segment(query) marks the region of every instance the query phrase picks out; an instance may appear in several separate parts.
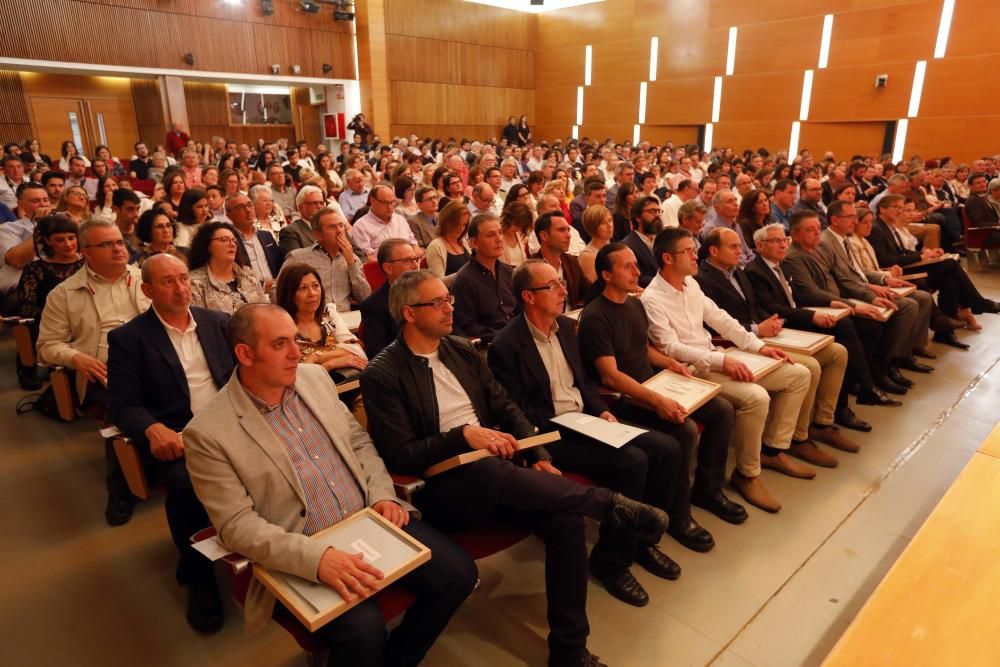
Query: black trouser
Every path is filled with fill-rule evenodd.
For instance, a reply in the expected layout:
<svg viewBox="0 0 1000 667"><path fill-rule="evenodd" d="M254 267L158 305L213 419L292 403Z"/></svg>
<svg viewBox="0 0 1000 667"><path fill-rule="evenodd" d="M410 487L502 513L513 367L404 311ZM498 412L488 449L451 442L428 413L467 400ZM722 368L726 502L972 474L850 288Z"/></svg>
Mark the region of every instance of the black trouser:
<svg viewBox="0 0 1000 667"><path fill-rule="evenodd" d="M852 382L857 382L862 392L870 392L874 387L874 383L869 365L869 357L858 331L856 318L847 317L837 321L832 331L818 327L808 327L808 330L820 333L832 334L837 342L846 348L848 355L848 360L845 378L838 396L837 407L838 412L848 406L848 390ZM876 335L874 327L871 331L866 331L865 335ZM866 325L861 326L866 329Z"/></svg>
<svg viewBox="0 0 1000 667"><path fill-rule="evenodd" d="M404 531L431 549L432 559L393 584L416 594L417 600L406 612L399 626L386 638L385 620L375 600L369 598L312 634L330 649L329 665L349 665L353 667L414 666L420 662L457 610L474 588L478 575L476 566L469 556L450 540L430 526L412 518Z"/></svg>
<svg viewBox="0 0 1000 667"><path fill-rule="evenodd" d="M859 316L850 316L850 320L864 349L866 358L870 372L870 377L874 380L879 380L885 377L891 360L890 350L892 341L882 322ZM861 389L865 389L864 384Z"/></svg>
<svg viewBox="0 0 1000 667"><path fill-rule="evenodd" d="M956 241L962 240L964 236L962 223L958 213L955 208L943 208L927 215L927 222L933 224L939 225L941 230L941 244L943 249L947 251L951 251Z"/></svg>
<svg viewBox="0 0 1000 667"><path fill-rule="evenodd" d="M561 441L546 447L553 456L553 464L561 470L580 473L595 478L600 485L624 495L668 511L674 495L682 456L682 447L675 438L651 429L618 449L568 429L560 429ZM591 558L615 568L628 568L634 561L637 542L631 531L613 528L609 522L603 522L600 528L599 538L592 551Z"/></svg>
<svg viewBox="0 0 1000 667"><path fill-rule="evenodd" d="M681 444L682 457L672 502L668 511L672 519L681 519L690 515L690 497L692 492L701 495L714 495L721 492L725 480L728 445L734 419L734 409L730 402L720 397L715 397L691 414L682 425L661 420L653 411L623 401L617 410L624 418L675 437ZM697 447L697 464L693 486L688 473ZM696 424L702 424L703 430L699 438Z"/></svg>
<svg viewBox="0 0 1000 667"><path fill-rule="evenodd" d="M446 529L462 529L473 525L492 515L532 530L546 543L545 574L548 609L550 661L569 661L584 656L589 628L586 612L588 568L583 516L603 521L611 510L611 491L602 487L587 487L560 476L517 466L510 461L489 457L431 478L418 498L428 521Z"/></svg>
<svg viewBox="0 0 1000 667"><path fill-rule="evenodd" d="M938 304L941 311L949 317L956 318L959 308L970 308L976 311L982 312L985 299L977 289L961 265L953 259L948 259L941 262L933 264L927 266L928 277L926 281L927 285L938 290Z"/></svg>
<svg viewBox="0 0 1000 667"><path fill-rule="evenodd" d="M180 554L176 575L179 584L184 585L194 582L205 582L214 581L214 570L212 562L194 549L190 539L193 534L210 525L210 520L202 504L195 494L186 465L184 457L171 461L155 461L156 476L164 488L166 495L164 504L168 526L174 543Z"/></svg>

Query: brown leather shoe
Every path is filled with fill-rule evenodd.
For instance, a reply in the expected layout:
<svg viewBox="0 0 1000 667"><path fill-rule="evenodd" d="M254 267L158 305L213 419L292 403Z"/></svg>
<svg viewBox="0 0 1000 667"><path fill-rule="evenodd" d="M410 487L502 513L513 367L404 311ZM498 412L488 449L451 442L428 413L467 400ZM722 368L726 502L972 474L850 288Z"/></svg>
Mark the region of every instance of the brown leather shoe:
<svg viewBox="0 0 1000 667"><path fill-rule="evenodd" d="M774 470L793 477L803 479L813 479L816 475L816 471L808 466L799 463L793 460L783 452L779 452L776 456L769 456L762 453L760 458L762 467L766 469Z"/></svg>
<svg viewBox="0 0 1000 667"><path fill-rule="evenodd" d="M939 357L926 346L918 348L914 348L913 351L914 356L930 359L935 359ZM964 322L960 324L964 326Z"/></svg>
<svg viewBox="0 0 1000 667"><path fill-rule="evenodd" d="M807 441L800 443L793 443L788 450L789 455L797 458L817 466L829 468L835 468L839 463L837 458L818 447L812 441Z"/></svg>
<svg viewBox="0 0 1000 667"><path fill-rule="evenodd" d="M809 429L809 435L810 439L830 446L842 451L852 453L857 453L860 449L860 445L846 437L836 426L831 426L824 429L819 429L811 426Z"/></svg>
<svg viewBox="0 0 1000 667"><path fill-rule="evenodd" d="M772 513L778 512L781 508L780 503L774 499L764 485L759 476L750 478L743 475L734 469L730 481L733 486L747 502L765 511Z"/></svg>

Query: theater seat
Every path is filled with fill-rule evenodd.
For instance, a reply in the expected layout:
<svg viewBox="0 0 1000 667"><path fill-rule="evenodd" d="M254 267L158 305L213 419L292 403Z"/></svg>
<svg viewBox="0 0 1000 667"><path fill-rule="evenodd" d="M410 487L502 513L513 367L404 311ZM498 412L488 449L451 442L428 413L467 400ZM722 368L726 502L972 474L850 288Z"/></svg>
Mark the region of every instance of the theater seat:
<svg viewBox="0 0 1000 667"><path fill-rule="evenodd" d="M381 288L386 281L386 277L376 261L367 261L362 266L364 275L371 288L372 292L376 291Z"/></svg>
<svg viewBox="0 0 1000 667"><path fill-rule="evenodd" d="M987 252L991 249L1000 248L1000 244L987 244L986 239L992 234L1000 232L1000 226L982 227L973 227L965 208L963 205L961 213L968 263L974 270L979 271L982 262L981 253Z"/></svg>

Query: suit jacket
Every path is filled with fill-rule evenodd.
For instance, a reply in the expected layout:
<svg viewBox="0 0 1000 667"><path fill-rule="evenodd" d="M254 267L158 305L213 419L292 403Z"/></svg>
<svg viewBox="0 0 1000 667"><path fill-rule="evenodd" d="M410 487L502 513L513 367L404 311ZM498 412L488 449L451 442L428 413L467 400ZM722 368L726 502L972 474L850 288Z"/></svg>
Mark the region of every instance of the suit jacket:
<svg viewBox="0 0 1000 667"><path fill-rule="evenodd" d="M797 244L793 243L781 265L783 271L792 286L794 298L798 304L804 307L814 306L829 307L832 301L843 300L839 286L824 258L816 251L806 252Z"/></svg>
<svg viewBox="0 0 1000 667"><path fill-rule="evenodd" d="M582 217L583 213L587 207L585 197L581 194L573 198L569 205L570 222L573 227L577 229L583 239L589 243L590 239L590 235L585 230L582 223Z"/></svg>
<svg viewBox="0 0 1000 667"><path fill-rule="evenodd" d="M151 306L146 312L109 333L108 385L110 396L110 414L112 422L130 439L145 441L145 429L155 423L161 423L176 431L182 430L192 418L188 381L179 358L164 326ZM233 357L225 339L225 327L230 317L224 313L192 306L190 312L196 323L195 330L216 387L220 389L227 383L234 369Z"/></svg>
<svg viewBox="0 0 1000 667"><path fill-rule="evenodd" d="M283 260L284 254L271 233L259 229L256 233L258 239L263 249L272 277L277 278ZM237 234L237 241L238 247L237 252L239 261L244 261L246 266L250 266L250 262L248 252L241 234Z"/></svg>
<svg viewBox="0 0 1000 667"><path fill-rule="evenodd" d="M279 243L281 251L285 255L298 248L309 248L317 241L309 224L304 219L299 218L281 229L279 233Z"/></svg>
<svg viewBox="0 0 1000 667"><path fill-rule="evenodd" d="M306 497L292 460L241 384L235 372L225 387L184 429L185 455L192 483L224 545L257 563L316 582L318 565L326 546L301 533L306 525ZM414 507L396 498L391 480L367 433L338 398L335 386L326 370L316 364L300 364L294 388L323 427L364 496L366 507L390 499L413 513ZM274 609L274 597L255 579L251 580L244 609L246 629L254 633L267 625Z"/></svg>
<svg viewBox="0 0 1000 667"><path fill-rule="evenodd" d="M418 243L421 248L426 248L435 237L435 231L426 215L419 211L413 215L407 217L407 221L412 232ZM436 223L436 217L434 221Z"/></svg>
<svg viewBox="0 0 1000 667"><path fill-rule="evenodd" d="M763 258L759 254L745 268L745 275L753 289L754 296L760 308L768 314L775 314L784 319L790 328L800 329L811 326L813 314L810 310L793 306L773 270L768 266ZM794 298L795 294L795 286L789 276L785 275L787 280L792 288Z"/></svg>
<svg viewBox="0 0 1000 667"><path fill-rule="evenodd" d="M582 273L578 258L567 253L562 253L560 257L563 278L566 282L567 296L567 309L571 310L576 308L582 303L585 296L591 287L591 283ZM534 259L544 259L540 252L530 256Z"/></svg>
<svg viewBox="0 0 1000 667"><path fill-rule="evenodd" d="M880 267L888 267L894 265L907 266L923 259L920 252L907 250L899 245L888 224L879 218L873 222L872 231L868 240L875 252Z"/></svg>
<svg viewBox="0 0 1000 667"><path fill-rule="evenodd" d="M549 376L539 353L525 316L521 314L499 333L488 351L488 363L498 382L506 389L509 396L521 409L532 424L540 430L546 430L549 420L555 416ZM584 372L575 330L576 322L566 317L559 317L556 335L564 355L573 375L574 384L581 394L583 401L583 411L592 415L599 415L607 409L596 388Z"/></svg>
<svg viewBox="0 0 1000 667"><path fill-rule="evenodd" d="M362 328L361 333L366 354L369 359L373 358L396 338L399 333L399 326L392 317L389 310L389 302L388 298L390 286L387 281L360 304Z"/></svg>
<svg viewBox="0 0 1000 667"><path fill-rule="evenodd" d="M816 249L816 253L825 260L842 293L852 298L870 302L876 297L867 284L852 268L844 246L828 228L822 232L820 244ZM881 277L868 272L865 279L876 284L881 283Z"/></svg>
<svg viewBox="0 0 1000 667"><path fill-rule="evenodd" d="M639 285L644 288L650 283L659 270L659 265L652 251L646 244L644 240L639 236L637 231L632 231L620 241L628 246L633 252L637 259L640 272Z"/></svg>
<svg viewBox="0 0 1000 667"><path fill-rule="evenodd" d="M986 196L981 196L970 194L965 204L969 222L972 227L985 227L1000 225L1000 217L989 203Z"/></svg>
<svg viewBox="0 0 1000 667"><path fill-rule="evenodd" d="M742 269L738 268L735 272L734 276L742 291L742 296L726 276L723 271L706 261L701 263L698 273L694 276L702 289L703 293L735 319L747 330L751 330L753 324L762 321L769 316L758 304L754 295L752 285Z"/></svg>

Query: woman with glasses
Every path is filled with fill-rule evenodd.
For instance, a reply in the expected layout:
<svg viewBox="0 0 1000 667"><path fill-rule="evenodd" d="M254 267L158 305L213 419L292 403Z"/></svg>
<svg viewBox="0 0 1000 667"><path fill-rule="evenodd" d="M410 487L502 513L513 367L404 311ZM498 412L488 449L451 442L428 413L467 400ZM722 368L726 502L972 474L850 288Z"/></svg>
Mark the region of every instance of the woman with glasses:
<svg viewBox="0 0 1000 667"><path fill-rule="evenodd" d="M68 218L78 225L81 224L90 218L90 212L87 192L82 186L67 186L64 191L55 212Z"/></svg>
<svg viewBox="0 0 1000 667"><path fill-rule="evenodd" d="M251 268L240 264L237 260L237 232L229 222L211 222L202 225L192 241L189 256L190 278L192 293L192 304L198 306L232 314L242 306L249 303L266 303L268 299L259 281Z"/></svg>
<svg viewBox="0 0 1000 667"><path fill-rule="evenodd" d="M188 260L188 249L178 248L173 244L176 231L176 223L172 221L166 211L157 206L141 215L136 227L136 235L143 245L135 260L136 265L141 267L148 258L160 253L165 253L175 256L186 264Z"/></svg>
<svg viewBox="0 0 1000 667"><path fill-rule="evenodd" d="M419 212L420 208L415 199L416 185L412 178L407 175L399 175L394 182L394 188L397 204L394 212L406 218L408 218Z"/></svg>
<svg viewBox="0 0 1000 667"><path fill-rule="evenodd" d="M295 322L297 333L296 342L300 351L300 363L314 363L323 366L330 374L335 383L347 380L359 374L367 365L367 357L355 337L334 307L328 307L322 283L316 269L302 263L296 263L285 267L279 276L275 292L277 304L286 310Z"/></svg>
<svg viewBox="0 0 1000 667"><path fill-rule="evenodd" d="M438 215L438 224L435 230L436 238L428 245L426 253L428 268L449 285L454 278L454 274L472 258L466 238L471 215L465 203L454 201L444 207Z"/></svg>

